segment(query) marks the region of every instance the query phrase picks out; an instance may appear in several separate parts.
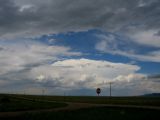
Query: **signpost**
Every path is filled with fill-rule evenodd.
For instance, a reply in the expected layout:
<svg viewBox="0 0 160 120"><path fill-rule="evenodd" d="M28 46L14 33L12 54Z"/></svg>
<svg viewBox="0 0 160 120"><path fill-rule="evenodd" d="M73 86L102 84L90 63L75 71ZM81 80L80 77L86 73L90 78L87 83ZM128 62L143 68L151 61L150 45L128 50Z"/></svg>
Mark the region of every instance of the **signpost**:
<svg viewBox="0 0 160 120"><path fill-rule="evenodd" d="M102 89L98 88L97 87L96 92L98 95L98 97L101 92L101 90Z"/></svg>

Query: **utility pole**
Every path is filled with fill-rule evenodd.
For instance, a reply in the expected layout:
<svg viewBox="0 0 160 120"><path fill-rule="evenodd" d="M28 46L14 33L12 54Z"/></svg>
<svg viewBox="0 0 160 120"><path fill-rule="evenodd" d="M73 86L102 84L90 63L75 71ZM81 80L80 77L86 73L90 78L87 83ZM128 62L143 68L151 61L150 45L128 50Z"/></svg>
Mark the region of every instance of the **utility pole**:
<svg viewBox="0 0 160 120"><path fill-rule="evenodd" d="M110 81L109 85L110 83L110 98L112 96L111 85L112 83Z"/></svg>

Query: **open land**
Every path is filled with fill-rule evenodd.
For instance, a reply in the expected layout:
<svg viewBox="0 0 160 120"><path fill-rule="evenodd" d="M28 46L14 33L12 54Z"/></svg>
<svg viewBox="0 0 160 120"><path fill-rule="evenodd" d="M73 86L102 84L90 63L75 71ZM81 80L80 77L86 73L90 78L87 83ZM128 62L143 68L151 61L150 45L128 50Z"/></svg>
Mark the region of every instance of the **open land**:
<svg viewBox="0 0 160 120"><path fill-rule="evenodd" d="M148 119L156 119L160 118L159 114L160 112L160 97L146 97L142 96L138 97L106 97L98 96L100 97L94 96L51 96L31 95L27 95L7 94L1 94L0 97L0 118L3 119L14 119L19 120L23 119L28 120L53 120L51 119L61 120L63 119L68 120L77 119L75 120L88 119L96 120L115 119L120 119L118 120L125 119L133 120L141 119L139 120Z"/></svg>

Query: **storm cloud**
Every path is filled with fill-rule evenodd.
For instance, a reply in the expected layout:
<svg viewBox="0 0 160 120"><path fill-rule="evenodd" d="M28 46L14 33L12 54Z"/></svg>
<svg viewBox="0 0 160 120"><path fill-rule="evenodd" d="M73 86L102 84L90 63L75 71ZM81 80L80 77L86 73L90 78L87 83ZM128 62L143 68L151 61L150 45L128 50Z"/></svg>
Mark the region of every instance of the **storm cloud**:
<svg viewBox="0 0 160 120"><path fill-rule="evenodd" d="M131 38L137 42L141 44L151 45L154 46L159 47L160 43L159 44L160 38L159 34L160 28L160 7L159 9L160 4L160 0L151 0L153 1L145 0L111 0L113 1L107 0L75 0L49 0L45 1L37 0L33 1L29 0L0 0L0 9L1 7L0 13L1 17L0 18L0 32L1 38L19 37L29 36L36 35L34 36L45 34L50 34L62 32L75 31L85 31L91 29L100 29L106 31L115 32L118 34L122 34ZM145 39L143 34L148 35L148 39ZM154 42L150 42L150 39L153 39Z"/></svg>

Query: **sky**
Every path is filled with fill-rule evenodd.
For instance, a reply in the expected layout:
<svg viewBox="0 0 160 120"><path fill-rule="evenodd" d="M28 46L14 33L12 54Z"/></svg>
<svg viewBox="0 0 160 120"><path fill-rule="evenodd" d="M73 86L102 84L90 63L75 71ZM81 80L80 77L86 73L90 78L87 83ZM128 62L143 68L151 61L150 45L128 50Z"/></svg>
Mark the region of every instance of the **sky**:
<svg viewBox="0 0 160 120"><path fill-rule="evenodd" d="M151 93L160 93L160 0L75 0L7 0L0 0L0 93L38 94L55 95L73 95L96 96L96 88L101 88L102 92L101 93L102 96L109 96L109 83L112 83L112 96L130 96L141 95Z"/></svg>

